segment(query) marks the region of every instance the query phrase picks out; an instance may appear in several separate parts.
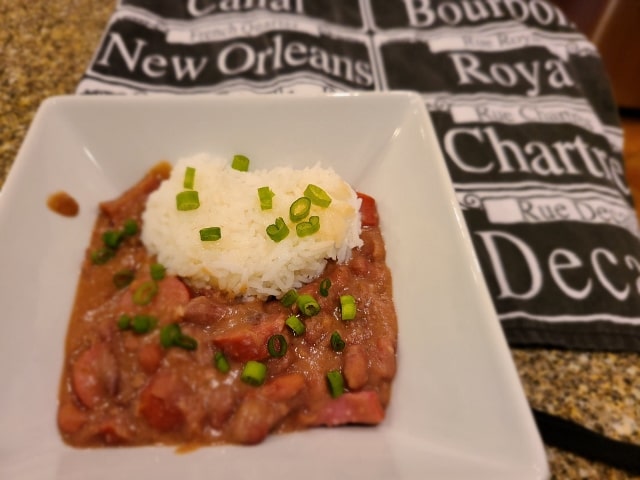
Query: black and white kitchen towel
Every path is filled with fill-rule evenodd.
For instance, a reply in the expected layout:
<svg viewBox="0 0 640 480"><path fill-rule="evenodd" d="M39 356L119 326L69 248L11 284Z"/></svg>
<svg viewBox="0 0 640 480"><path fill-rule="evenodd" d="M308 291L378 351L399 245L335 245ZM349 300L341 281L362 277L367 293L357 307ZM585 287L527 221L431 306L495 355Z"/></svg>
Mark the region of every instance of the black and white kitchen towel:
<svg viewBox="0 0 640 480"><path fill-rule="evenodd" d="M544 346L586 349L640 351L640 244L633 202L624 172L621 130L609 83L596 49L555 6L542 0L120 0L77 91L82 94L219 93L289 93L412 90L420 93L431 114L448 167L504 331L511 346Z"/></svg>

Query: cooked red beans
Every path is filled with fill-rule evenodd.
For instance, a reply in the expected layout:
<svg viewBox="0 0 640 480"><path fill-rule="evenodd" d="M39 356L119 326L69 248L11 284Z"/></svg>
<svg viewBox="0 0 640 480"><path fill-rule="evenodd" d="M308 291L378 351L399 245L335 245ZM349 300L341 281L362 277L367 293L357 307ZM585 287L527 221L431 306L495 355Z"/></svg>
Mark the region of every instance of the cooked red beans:
<svg viewBox="0 0 640 480"><path fill-rule="evenodd" d="M121 230L125 222L139 221L147 197L167 175L167 168L157 168L119 198L102 205L82 269L67 337L65 362L61 380L58 426L65 441L74 446L138 445L158 443L200 445L222 442L256 444L272 433L287 432L321 425L376 424L382 421L390 399L391 385L396 369L397 322L392 300L391 277L385 262L385 250L374 200L364 196L363 247L354 250L351 261L343 266L330 262L321 277L300 289L298 293L313 295L321 308L318 314L307 318L297 311L298 306L284 307L276 298L265 301L230 300L219 291L190 289L182 279L168 274L158 281L149 276L149 266L154 263L139 240L139 231L123 238L103 264L94 263L90 254L103 247L103 232ZM240 374L247 361L256 361L266 365L266 376L259 387L241 381ZM326 373L339 370L345 379L345 393L334 399L328 391ZM353 295L357 305L356 319L344 321L340 317L340 295ZM273 335L281 335L289 346L282 357L270 355L266 345ZM143 304L135 301L135 290L146 282L155 282L154 295ZM134 280L124 288L114 286L113 275L126 269L134 271ZM296 337L284 322L295 314L305 323L305 333ZM137 331L126 322L142 315L151 328ZM214 359L221 352L230 364L228 373L216 367ZM343 350L332 349L331 336L336 331L346 344ZM326 297L319 294L321 281L331 281ZM162 332L174 336L166 347L161 340ZM119 327L119 318L128 315Z"/></svg>

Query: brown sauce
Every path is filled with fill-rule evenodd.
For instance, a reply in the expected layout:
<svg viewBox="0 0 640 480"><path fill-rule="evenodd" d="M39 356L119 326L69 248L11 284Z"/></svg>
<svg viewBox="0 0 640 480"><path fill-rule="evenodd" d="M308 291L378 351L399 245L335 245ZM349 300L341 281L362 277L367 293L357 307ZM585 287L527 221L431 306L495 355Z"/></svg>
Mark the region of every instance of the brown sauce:
<svg viewBox="0 0 640 480"><path fill-rule="evenodd" d="M121 228L129 218L139 223L146 199L169 172L157 168L117 199L102 204L82 268L67 335L65 358L59 393L58 426L66 443L76 447L163 444L180 446L179 451L188 451L196 446L218 443L256 444L271 434L295 431L313 427L352 424L374 425L383 421L391 396L391 387L396 368L397 322L392 298L391 275L385 263L385 250L372 198L366 200L368 222L363 222L363 246L355 250L348 264L329 263L322 276L298 290L315 296L320 306L319 314L305 318L295 307L285 307L276 299L246 301L230 298L214 290L195 291L178 277L168 276L156 282L157 292L147 305L137 305L132 298L139 286L150 281L149 266L154 262L141 243L138 233L126 237L108 260L98 265L92 260L94 252L104 247L103 232ZM168 325L178 324L182 333L197 342L195 350L162 346L161 331ZM148 333L139 333L117 326L122 315L152 315L156 324ZM247 361L258 361L266 366L266 378L260 387L241 381L241 373ZM327 388L326 372L339 370L344 378L346 392L334 399ZM357 299L356 319L345 321L340 318L339 298L346 293ZM271 357L266 349L269 337L282 334L289 346L283 357ZM301 318L307 329L303 335L294 335L284 322L292 314ZM115 273L125 270L135 273L131 284L118 289L112 280ZM213 365L214 354L221 352L227 357L230 369L224 374ZM339 332L347 347L336 352L329 341L333 332ZM318 294L321 280L329 278L332 284L326 297Z"/></svg>
<svg viewBox="0 0 640 480"><path fill-rule="evenodd" d="M63 216L70 217L75 217L79 212L79 203L70 195L63 191L59 191L50 195L47 200L47 206L52 211Z"/></svg>

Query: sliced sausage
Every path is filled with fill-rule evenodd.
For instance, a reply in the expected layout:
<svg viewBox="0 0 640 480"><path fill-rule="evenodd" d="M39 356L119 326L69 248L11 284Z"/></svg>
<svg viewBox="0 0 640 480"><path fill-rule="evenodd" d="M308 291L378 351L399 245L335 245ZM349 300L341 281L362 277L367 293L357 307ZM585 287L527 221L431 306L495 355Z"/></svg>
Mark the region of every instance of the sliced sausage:
<svg viewBox="0 0 640 480"><path fill-rule="evenodd" d="M245 399L229 422L229 436L231 441L243 444L255 444L261 442L290 412L296 403L296 396L303 390L305 383L304 377L300 374L290 374L277 378L246 397Z"/></svg>
<svg viewBox="0 0 640 480"><path fill-rule="evenodd" d="M348 392L335 399L331 399L318 413L312 424L316 426L322 425L329 426L335 426L347 424L367 424L374 425L380 423L384 418L385 413L377 393L373 391L362 391L358 392Z"/></svg>
<svg viewBox="0 0 640 480"><path fill-rule="evenodd" d="M226 331L214 335L212 339L212 343L222 350L231 359L244 362L250 360L260 360L268 357L267 343L269 338L273 335L282 331L286 318L285 314L277 313L275 314L265 314L257 324L244 324L238 325Z"/></svg>
<svg viewBox="0 0 640 480"><path fill-rule="evenodd" d="M205 326L212 325L223 319L230 312L231 308L230 306L221 304L205 296L199 296L190 300L187 304L184 310L183 321Z"/></svg>
<svg viewBox="0 0 640 480"><path fill-rule="evenodd" d="M115 394L117 388L118 376L118 369L116 359L105 342L97 342L82 352L75 360L72 365L71 378L71 384L74 392L79 400L88 408L92 408L105 399Z"/></svg>
<svg viewBox="0 0 640 480"><path fill-rule="evenodd" d="M140 394L138 411L151 427L161 431L167 431L179 428L185 422L185 415L179 406L181 397L187 392L187 386L174 372L166 371L159 371L152 377L147 385Z"/></svg>
<svg viewBox="0 0 640 480"><path fill-rule="evenodd" d="M157 282L157 292L146 305L139 305L134 302L134 295L138 288L145 283L151 281L150 277L143 275L131 283L124 295L122 295L119 307L120 312L132 315L144 313L148 313L157 317L160 324L170 323L174 321L182 315L183 310L190 300L190 294L188 288L180 279L175 276L167 276L163 279Z"/></svg>

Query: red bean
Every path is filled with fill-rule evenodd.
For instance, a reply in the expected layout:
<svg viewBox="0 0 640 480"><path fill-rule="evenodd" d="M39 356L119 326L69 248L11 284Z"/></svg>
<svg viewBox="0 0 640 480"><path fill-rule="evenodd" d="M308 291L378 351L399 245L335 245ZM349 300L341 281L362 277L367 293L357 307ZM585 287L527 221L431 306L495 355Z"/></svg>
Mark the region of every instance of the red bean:
<svg viewBox="0 0 640 480"><path fill-rule="evenodd" d="M344 352L344 376L348 387L352 390L358 390L365 386L368 380L368 359L366 349L361 345L355 344L357 345L348 345Z"/></svg>

